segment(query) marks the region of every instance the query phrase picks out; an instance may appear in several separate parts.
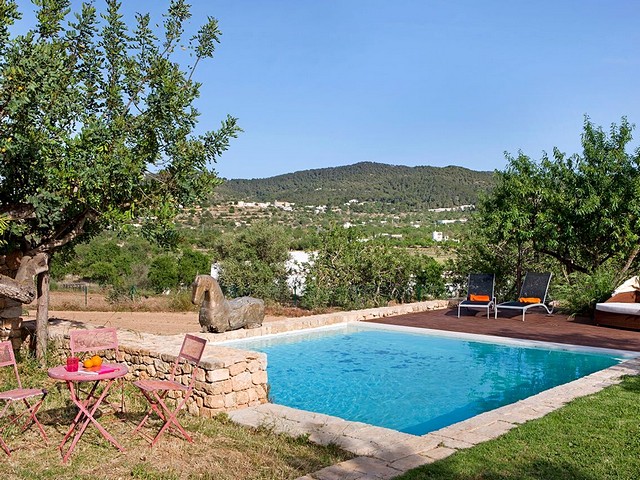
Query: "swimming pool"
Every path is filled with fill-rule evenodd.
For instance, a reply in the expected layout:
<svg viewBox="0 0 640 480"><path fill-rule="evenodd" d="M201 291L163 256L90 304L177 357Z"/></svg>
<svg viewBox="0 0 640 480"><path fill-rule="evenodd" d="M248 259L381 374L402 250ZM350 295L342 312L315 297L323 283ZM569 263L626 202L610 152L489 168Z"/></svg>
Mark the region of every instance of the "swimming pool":
<svg viewBox="0 0 640 480"><path fill-rule="evenodd" d="M267 352L270 396L274 403L393 429L407 433L421 435L516 401L619 363L621 356L552 348L537 348L506 343L494 343L413 332L409 333L361 324L348 324L343 326L225 343L231 347Z"/></svg>

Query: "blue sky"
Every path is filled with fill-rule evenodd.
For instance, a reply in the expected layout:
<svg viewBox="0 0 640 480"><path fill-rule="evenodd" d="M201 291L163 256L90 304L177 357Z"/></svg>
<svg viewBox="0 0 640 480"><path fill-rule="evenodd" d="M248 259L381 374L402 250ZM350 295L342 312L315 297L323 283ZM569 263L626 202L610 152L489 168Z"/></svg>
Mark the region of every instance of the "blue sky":
<svg viewBox="0 0 640 480"><path fill-rule="evenodd" d="M295 171L371 161L402 165L463 166L479 171L505 168L504 151L516 154L519 149L537 160L555 146L568 153L579 152L584 114L606 129L623 116L640 125L640 97L637 84L640 77L640 2L616 0L501 0L192 0L194 29L210 15L218 19L223 34L214 59L199 66L196 76L203 84L197 107L201 112L200 129L215 129L227 113L237 117L244 131L213 168L224 178L262 178ZM157 20L169 2L124 0L126 11L150 11Z"/></svg>

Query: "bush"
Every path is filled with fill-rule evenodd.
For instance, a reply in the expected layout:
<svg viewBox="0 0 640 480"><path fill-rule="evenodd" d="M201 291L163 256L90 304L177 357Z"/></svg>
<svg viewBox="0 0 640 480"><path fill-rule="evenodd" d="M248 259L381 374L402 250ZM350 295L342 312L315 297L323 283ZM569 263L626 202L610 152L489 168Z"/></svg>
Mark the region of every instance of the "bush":
<svg viewBox="0 0 640 480"><path fill-rule="evenodd" d="M150 285L156 293L161 293L164 291L174 288L178 285L178 272L176 259L166 253L155 258L151 264L149 269L148 278Z"/></svg>
<svg viewBox="0 0 640 480"><path fill-rule="evenodd" d="M445 295L445 287L442 275L442 266L430 257L412 255L405 249L392 247L384 241L376 240L365 241L356 228L345 229L338 227L328 232L324 237L313 263L308 269L302 305L307 308L339 307L347 309L362 308L386 305L389 301L402 302L416 300L418 295L422 297L439 297Z"/></svg>
<svg viewBox="0 0 640 480"><path fill-rule="evenodd" d="M168 302L168 308L170 311L181 312L186 312L196 310L198 307L194 305L191 301L191 291L181 291L174 294L170 295Z"/></svg>
<svg viewBox="0 0 640 480"><path fill-rule="evenodd" d="M561 310L573 315L577 315L592 316L595 309L595 304L602 302L609 298L619 282L618 271L613 268L601 267L592 274L576 273L569 276L569 282L557 285L554 291L558 301L559 301Z"/></svg>
<svg viewBox="0 0 640 480"><path fill-rule="evenodd" d="M190 285L198 274L210 274L211 264L210 258L206 254L190 249L184 249L179 259L177 265L178 283L183 286Z"/></svg>
<svg viewBox="0 0 640 480"><path fill-rule="evenodd" d="M105 286L112 285L116 287L121 285L122 281L118 271L114 265L105 261L99 261L90 266L89 272L90 272L89 278L99 283L100 286Z"/></svg>
<svg viewBox="0 0 640 480"><path fill-rule="evenodd" d="M253 296L267 301L286 302L290 296L286 282L287 276L285 265L288 255L290 238L286 231L280 226L259 222L238 232L227 234L220 238L216 245L216 254L222 265L219 281L222 289L228 297Z"/></svg>

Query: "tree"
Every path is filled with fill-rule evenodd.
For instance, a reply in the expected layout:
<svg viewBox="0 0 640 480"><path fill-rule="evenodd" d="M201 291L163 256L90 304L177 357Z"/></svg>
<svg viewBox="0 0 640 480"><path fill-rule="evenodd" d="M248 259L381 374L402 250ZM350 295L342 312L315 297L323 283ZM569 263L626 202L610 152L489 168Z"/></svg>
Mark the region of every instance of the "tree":
<svg viewBox="0 0 640 480"><path fill-rule="evenodd" d="M227 296L252 296L267 300L281 301L288 297L287 274L285 263L288 258L289 246L291 242L289 235L281 225L271 225L265 222L259 222L236 232L232 232L221 237L215 247L216 256L215 260L220 261L222 268L220 274L220 285Z"/></svg>
<svg viewBox="0 0 640 480"><path fill-rule="evenodd" d="M640 234L640 150L630 153L625 150L632 139L633 126L623 117L619 126L612 124L608 135L602 128L595 126L586 118L582 138L583 154L569 157L554 148L552 159L544 157L541 163L543 173L540 208L535 215L539 234L534 238L535 250L556 259L569 274L573 272L591 273L611 260L623 260L627 269L638 255Z"/></svg>
<svg viewBox="0 0 640 480"><path fill-rule="evenodd" d="M336 306L344 308L360 308L384 305L391 301L401 302L411 300L419 295L423 300L425 296L438 297L446 293L442 276L442 267L434 260L426 256L412 255L405 249L392 247L385 241L363 238L361 229L334 227L326 232L307 272L304 293L302 300L304 306L308 308L329 307Z"/></svg>
<svg viewBox="0 0 640 480"><path fill-rule="evenodd" d="M9 220L0 254L30 257L40 253L48 257L60 249L87 239L108 227L125 228L135 219L142 224L146 236L162 243L176 241L172 221L180 205L189 205L206 197L219 181L211 167L240 131L235 118L228 115L219 128L196 136L194 130L200 113L192 106L202 86L193 79L196 67L202 60L212 57L220 34L216 20L211 18L185 43L185 24L190 17L189 6L182 0L172 0L164 18L162 39L156 36L150 16L138 14L133 29L128 29L120 12L120 1L106 0L105 10L100 16L92 3L84 3L72 18L69 0L38 1L37 24L27 34L11 36L11 27L20 16L16 2L7 0L0 10L0 214ZM184 71L175 59L179 46L191 52L192 63ZM5 272L0 282L7 282L13 272Z"/></svg>
<svg viewBox="0 0 640 480"><path fill-rule="evenodd" d="M481 232L477 237L489 239L491 247L482 258L494 258L494 265L509 265L515 273L515 290L519 290L526 269L531 267L534 252L533 243L536 233L537 213L540 209L542 190L541 179L543 175L542 169L521 151L516 158L506 154L509 163L504 172L496 172L497 184L489 194L482 196L478 208L479 227Z"/></svg>
<svg viewBox="0 0 640 480"><path fill-rule="evenodd" d="M178 285L178 269L176 259L172 256L168 254L163 254L155 258L152 262L149 269L148 276L149 283L156 293L161 293L167 290L174 288Z"/></svg>
<svg viewBox="0 0 640 480"><path fill-rule="evenodd" d="M567 282L586 282L580 275L597 276L598 291L602 291L602 278L609 278L606 272L616 270L621 279L632 266L640 250L640 151L627 152L627 148L632 139L633 126L623 117L619 126L613 123L608 133L596 126L586 116L582 138L582 153L568 156L555 148L551 157L545 154L539 162L535 162L521 152L515 157L507 156L509 163L504 172L497 172L497 186L480 202L471 237L475 243L475 254L481 259L471 260L472 252L464 246L461 250L463 261L458 263L458 268L485 263L490 258L497 274L510 264L516 273L516 286L525 269L532 270L537 265L563 272Z"/></svg>
<svg viewBox="0 0 640 480"><path fill-rule="evenodd" d="M198 274L209 274L211 269L211 262L209 258L206 254L190 249L184 249L178 261L177 267L178 277L178 283L182 285L190 285Z"/></svg>

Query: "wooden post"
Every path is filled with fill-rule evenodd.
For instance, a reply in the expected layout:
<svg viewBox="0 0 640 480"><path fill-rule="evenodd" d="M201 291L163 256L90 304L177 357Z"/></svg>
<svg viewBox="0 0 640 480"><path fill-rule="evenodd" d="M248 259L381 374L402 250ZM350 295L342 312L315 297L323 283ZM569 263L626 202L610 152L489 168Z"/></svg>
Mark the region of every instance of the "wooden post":
<svg viewBox="0 0 640 480"><path fill-rule="evenodd" d="M48 317L49 295L49 283L50 277L48 271L40 273L37 277L37 303L36 326L36 357L42 365L46 357L49 333L48 330Z"/></svg>

